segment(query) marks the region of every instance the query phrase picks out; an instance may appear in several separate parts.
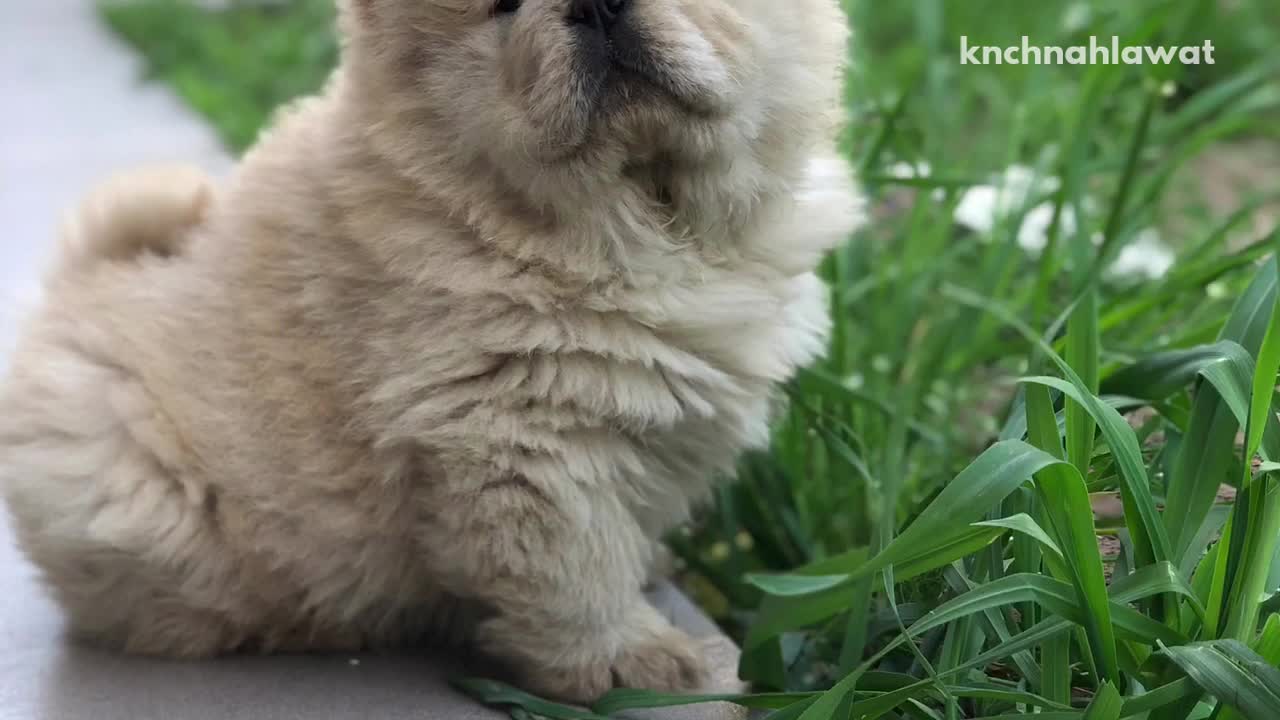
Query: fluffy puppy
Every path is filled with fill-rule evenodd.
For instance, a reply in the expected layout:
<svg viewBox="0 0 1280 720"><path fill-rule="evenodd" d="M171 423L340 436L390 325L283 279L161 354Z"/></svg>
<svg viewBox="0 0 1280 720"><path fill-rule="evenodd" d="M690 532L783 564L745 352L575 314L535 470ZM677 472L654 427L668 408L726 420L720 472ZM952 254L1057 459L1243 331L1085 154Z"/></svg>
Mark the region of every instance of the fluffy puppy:
<svg viewBox="0 0 1280 720"><path fill-rule="evenodd" d="M0 476L22 540L80 636L134 653L196 657L240 650L343 649L408 643L445 628L510 663L529 689L587 701L618 685L674 690L696 687L705 672L696 645L645 602L642 592L660 534L685 518L744 449L765 446L776 385L824 350L827 292L812 272L822 253L849 234L858 213L847 166L834 156L847 25L834 0L343 0L344 60L324 93L284 112L224 188L177 170L124 178L93 198L68 230L62 258L47 280L47 303L29 324L0 397Z"/></svg>

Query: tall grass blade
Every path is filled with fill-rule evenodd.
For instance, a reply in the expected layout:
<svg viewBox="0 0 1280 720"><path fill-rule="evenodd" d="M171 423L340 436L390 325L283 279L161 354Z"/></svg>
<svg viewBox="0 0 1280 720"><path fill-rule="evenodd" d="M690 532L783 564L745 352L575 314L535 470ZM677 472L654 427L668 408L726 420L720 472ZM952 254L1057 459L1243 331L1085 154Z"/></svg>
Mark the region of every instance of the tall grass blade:
<svg viewBox="0 0 1280 720"><path fill-rule="evenodd" d="M1206 691L1224 703L1239 710L1243 716L1252 720L1268 720L1280 717L1280 670L1238 641L1220 640L1211 642L1164 648L1163 652L1177 664L1189 677Z"/></svg>

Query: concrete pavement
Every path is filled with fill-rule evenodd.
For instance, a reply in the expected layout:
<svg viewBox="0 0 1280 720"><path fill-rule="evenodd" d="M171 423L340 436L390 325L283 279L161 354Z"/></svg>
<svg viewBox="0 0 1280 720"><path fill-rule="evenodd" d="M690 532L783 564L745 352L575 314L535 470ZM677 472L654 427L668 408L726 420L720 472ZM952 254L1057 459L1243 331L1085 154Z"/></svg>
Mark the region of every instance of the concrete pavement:
<svg viewBox="0 0 1280 720"><path fill-rule="evenodd" d="M11 347L17 304L27 304L36 294L39 272L53 243L60 216L105 176L142 164L162 162L192 162L218 174L232 164L213 133L166 88L142 82L143 63L100 24L92 0L1 0L0 5L0 305L0 356Z"/></svg>

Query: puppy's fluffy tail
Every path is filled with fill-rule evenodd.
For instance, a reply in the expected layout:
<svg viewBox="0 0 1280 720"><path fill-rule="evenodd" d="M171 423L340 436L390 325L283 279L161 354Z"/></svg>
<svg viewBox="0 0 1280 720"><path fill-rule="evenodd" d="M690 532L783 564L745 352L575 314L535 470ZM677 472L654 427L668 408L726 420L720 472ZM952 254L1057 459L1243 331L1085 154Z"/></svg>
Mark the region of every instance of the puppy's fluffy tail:
<svg viewBox="0 0 1280 720"><path fill-rule="evenodd" d="M112 179L94 191L68 219L62 230L60 254L53 271L54 275L86 269L105 263L131 262L147 254L165 257L179 253L190 230L203 222L212 200L212 181L201 170L185 167L160 167L127 173Z"/></svg>

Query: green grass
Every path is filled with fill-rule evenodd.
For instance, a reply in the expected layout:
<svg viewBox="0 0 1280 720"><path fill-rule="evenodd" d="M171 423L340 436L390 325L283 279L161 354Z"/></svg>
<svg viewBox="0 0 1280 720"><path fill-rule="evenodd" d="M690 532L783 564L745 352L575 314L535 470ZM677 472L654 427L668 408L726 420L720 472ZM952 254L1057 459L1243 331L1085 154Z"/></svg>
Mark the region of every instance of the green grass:
<svg viewBox="0 0 1280 720"><path fill-rule="evenodd" d="M874 221L825 263L837 322L830 356L790 384L791 408L778 424L773 450L744 459L741 474L696 526L672 537L689 588L746 649L742 671L768 694L742 702L776 710L778 718L1019 716L1037 709L1047 717L1280 718L1280 567L1276 562L1280 523L1280 429L1273 406L1280 347L1275 239L1255 231L1280 194L1280 166L1262 164L1247 191L1213 203L1218 159L1280 140L1280 6L1269 0L1154 0L1025 3L1011 0L849 1L857 38L849 83L850 129L844 143L872 198ZM328 0L300 0L275 11L243 6L214 14L155 0L110 6L105 15L237 149L246 146L276 103L319 85L334 56ZM1216 44L1218 64L1198 67L1104 67L960 66L961 35L974 44L1079 44L1091 34L1137 44ZM959 230L952 216L965 190L1017 163L1059 179L987 231ZM1103 271L1147 227L1159 230L1179 255L1169 274L1153 282L1112 282ZM1031 257L1016 242L1022 213L1043 201L1053 209L1047 248ZM584 716L480 682L467 688L500 704L548 716ZM623 692L595 709L601 713L671 700ZM930 177L903 180L891 170L898 162L929 163ZM1124 511L1095 521L1092 509L1114 493ZM1119 558L1099 556L1097 535L1116 541ZM1237 488L1235 505L1215 502L1221 485Z"/></svg>
<svg viewBox="0 0 1280 720"><path fill-rule="evenodd" d="M233 0L228 10L213 13L182 0L109 0L102 4L104 18L120 35L143 50L153 75L172 85L193 108L207 116L229 148L239 151L249 147L276 108L294 98L319 90L337 58L338 46L331 28L334 14L332 0L306 0L279 2Z"/></svg>

